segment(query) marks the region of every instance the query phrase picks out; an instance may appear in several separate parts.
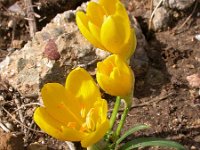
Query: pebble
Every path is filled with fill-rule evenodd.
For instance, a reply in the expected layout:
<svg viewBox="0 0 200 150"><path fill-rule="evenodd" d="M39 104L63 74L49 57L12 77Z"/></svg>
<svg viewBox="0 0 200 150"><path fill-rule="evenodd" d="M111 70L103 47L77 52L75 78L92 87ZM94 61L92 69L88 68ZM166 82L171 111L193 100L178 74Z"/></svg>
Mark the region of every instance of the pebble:
<svg viewBox="0 0 200 150"><path fill-rule="evenodd" d="M1 94L0 97L0 101L4 101L4 98Z"/></svg>
<svg viewBox="0 0 200 150"><path fill-rule="evenodd" d="M195 40L196 38L199 42L200 40L200 34L196 34L198 35L195 35Z"/></svg>
<svg viewBox="0 0 200 150"><path fill-rule="evenodd" d="M191 146L191 150L196 150L197 148L195 146Z"/></svg>
<svg viewBox="0 0 200 150"><path fill-rule="evenodd" d="M7 128L11 131L14 131L14 128L12 124L8 122L4 123Z"/></svg>
<svg viewBox="0 0 200 150"><path fill-rule="evenodd" d="M152 23L153 21L154 30L157 31L168 27L168 26L170 15L169 11L165 8L163 7L159 7L161 8L158 8L155 14Z"/></svg>

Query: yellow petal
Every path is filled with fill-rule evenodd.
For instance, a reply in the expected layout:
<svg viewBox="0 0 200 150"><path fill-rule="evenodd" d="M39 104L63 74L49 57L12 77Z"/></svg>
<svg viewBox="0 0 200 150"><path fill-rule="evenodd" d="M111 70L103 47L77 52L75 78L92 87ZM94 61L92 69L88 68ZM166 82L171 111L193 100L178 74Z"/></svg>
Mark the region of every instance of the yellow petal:
<svg viewBox="0 0 200 150"><path fill-rule="evenodd" d="M130 36L131 28L129 17L127 12L124 6L121 2L118 2L116 5L116 11L114 15L115 18L116 16L116 20L121 20L123 23L122 30L124 30L126 37L125 42L126 42L128 41Z"/></svg>
<svg viewBox="0 0 200 150"><path fill-rule="evenodd" d="M111 82L111 78L108 76L102 73L100 72L102 71L97 71L96 76L97 81L100 86L105 92L110 94L113 95L110 91L112 91L112 88L110 84Z"/></svg>
<svg viewBox="0 0 200 150"><path fill-rule="evenodd" d="M126 78L125 76L127 76L127 74L122 75L124 76L119 76L118 75L116 76L120 78L115 78L112 80L110 86L111 84L112 91L115 96L117 95L121 96L125 96L130 94L131 93L133 89L132 90L133 85L133 81L132 78L128 77ZM118 81L123 81L123 83L121 82Z"/></svg>
<svg viewBox="0 0 200 150"><path fill-rule="evenodd" d="M80 131L69 128L65 127L67 126L62 126L62 130L64 137L65 135L65 140L68 141L80 141L86 137L88 135L86 133L80 132Z"/></svg>
<svg viewBox="0 0 200 150"><path fill-rule="evenodd" d="M89 107L93 105L97 98L101 96L100 92L96 84L93 79L90 75L85 69L81 68L77 68L70 72L70 73L67 78L65 88L66 86L66 90L77 98L81 101L87 106Z"/></svg>
<svg viewBox="0 0 200 150"><path fill-rule="evenodd" d="M99 100L95 102L94 106L95 110L96 108L99 112L100 119L99 117L97 118L102 120L100 121L103 122L105 121L107 117L108 107L107 101L105 99L101 99L101 97ZM97 127L98 129L98 126Z"/></svg>
<svg viewBox="0 0 200 150"><path fill-rule="evenodd" d="M104 59L106 60L97 63L97 66L98 70L101 70L101 73L106 74L108 77L112 71L112 70L114 66L114 65L113 61L110 61L110 59Z"/></svg>
<svg viewBox="0 0 200 150"><path fill-rule="evenodd" d="M80 31L85 37L85 38L95 46L99 48L101 47L101 45L98 41L90 32L88 26L88 22L89 20L87 16L82 12L77 12L76 15L76 22L78 27Z"/></svg>
<svg viewBox="0 0 200 150"><path fill-rule="evenodd" d="M115 6L118 1L119 3L119 0L99 0L99 4L103 6L107 13L107 15L110 15L114 13L116 8L115 7L117 6Z"/></svg>
<svg viewBox="0 0 200 150"><path fill-rule="evenodd" d="M121 49L124 45L125 44L129 41L131 28L130 27L130 23L127 12L126 11L124 7L121 3L117 3L117 10L115 14L106 18L102 26L100 35L101 41L104 47L109 51L115 54L119 54L122 50Z"/></svg>
<svg viewBox="0 0 200 150"><path fill-rule="evenodd" d="M103 24L102 26L100 35L101 41L103 45L106 49L112 53L117 54L121 53L120 52L121 47L129 40L126 40L130 37L130 33L129 33L127 28L130 28L130 26L127 26L122 18L118 16L109 16Z"/></svg>
<svg viewBox="0 0 200 150"><path fill-rule="evenodd" d="M99 27L101 27L104 17L105 13L102 7L102 6L97 3L93 2L89 2L87 6L86 13L86 14L89 18L91 22L92 20L92 23Z"/></svg>
<svg viewBox="0 0 200 150"><path fill-rule="evenodd" d="M65 138L62 133L61 130L62 123L60 123L60 122L49 115L45 108L40 107L36 109L34 113L34 117L33 115L34 120L39 127L48 134L60 140L65 140Z"/></svg>
<svg viewBox="0 0 200 150"><path fill-rule="evenodd" d="M124 6L121 2L117 2L116 5L116 10L114 15L116 16L120 15L119 16L123 17L124 21L124 23L125 21L127 25L128 23L130 27L130 23L129 19L128 14Z"/></svg>
<svg viewBox="0 0 200 150"><path fill-rule="evenodd" d="M98 41L98 42L102 42L100 40L100 28L91 22L89 21L88 23L89 29L91 33ZM98 48L104 49L106 48L102 47L104 46Z"/></svg>
<svg viewBox="0 0 200 150"><path fill-rule="evenodd" d="M111 78L108 77L110 76L107 76L101 73L97 72L96 75L97 81L101 88L107 93L114 96L120 96L115 94L117 93L113 92L114 88L115 90L115 85L113 88L113 84L109 84L111 83Z"/></svg>
<svg viewBox="0 0 200 150"><path fill-rule="evenodd" d="M97 80L102 89L107 93L114 96L125 96L131 93L132 88L133 84L130 79L127 80L126 78L116 79L116 78L112 80L108 77L101 74L98 74L97 76ZM119 82L122 81L124 82Z"/></svg>
<svg viewBox="0 0 200 150"><path fill-rule="evenodd" d="M133 54L135 51L137 43L136 35L134 29L132 29L131 32L130 37L127 43L124 44L123 47L121 47L119 51L120 51L118 55L123 59L126 60L130 59L130 58Z"/></svg>
<svg viewBox="0 0 200 150"><path fill-rule="evenodd" d="M67 125L68 122L78 122L80 127L81 123L82 123L80 118L81 118L80 114L79 109L81 109L81 103L76 100L78 99L71 99L73 98L66 94L67 93L65 87L57 83L49 83L45 85L44 86L41 91L43 101L47 111L50 115L57 119L64 124Z"/></svg>
<svg viewBox="0 0 200 150"><path fill-rule="evenodd" d="M88 136L86 136L83 140L82 138L81 143L82 147L86 147L85 148L90 146L94 144L100 140L102 137L103 139L103 137L108 130L109 128L109 120L107 119L106 121L105 119L105 123L104 121L95 132L88 134Z"/></svg>
<svg viewBox="0 0 200 150"><path fill-rule="evenodd" d="M100 35L101 41L103 45L109 52L117 54L118 52L119 54L119 48L121 48L123 46L124 40L126 37L125 33L123 29L122 23L121 21L123 20L116 20L116 17L110 16L105 20L105 21L102 26Z"/></svg>

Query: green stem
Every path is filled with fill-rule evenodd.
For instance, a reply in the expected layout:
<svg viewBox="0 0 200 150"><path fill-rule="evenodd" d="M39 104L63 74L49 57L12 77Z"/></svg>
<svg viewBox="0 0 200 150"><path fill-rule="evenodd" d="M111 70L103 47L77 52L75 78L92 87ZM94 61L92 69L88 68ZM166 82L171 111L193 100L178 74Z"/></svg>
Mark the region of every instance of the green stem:
<svg viewBox="0 0 200 150"><path fill-rule="evenodd" d="M121 130L124 124L129 111L129 107L127 106L126 106L121 117L121 119L116 130L115 134L117 138L120 136Z"/></svg>
<svg viewBox="0 0 200 150"><path fill-rule="evenodd" d="M119 108L121 100L122 99L118 96L117 95L116 99L112 114L110 120L110 131L111 131L115 122Z"/></svg>
<svg viewBox="0 0 200 150"><path fill-rule="evenodd" d="M118 125L114 135L115 135L115 139L119 138L120 134L124 124L130 108L131 108L132 100L132 96L133 94L132 93L122 98L124 99L126 106L125 104L125 108L121 117L121 119Z"/></svg>

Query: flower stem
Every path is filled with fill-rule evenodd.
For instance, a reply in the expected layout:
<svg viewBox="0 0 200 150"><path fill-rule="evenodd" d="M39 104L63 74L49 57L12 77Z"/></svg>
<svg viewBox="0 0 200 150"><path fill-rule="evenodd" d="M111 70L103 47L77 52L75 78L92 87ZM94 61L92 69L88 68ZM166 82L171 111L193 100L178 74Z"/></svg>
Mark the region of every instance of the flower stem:
<svg viewBox="0 0 200 150"><path fill-rule="evenodd" d="M118 125L114 135L115 135L115 139L118 138L119 138L120 134L124 124L129 111L131 107L132 101L132 94L133 96L132 92L131 94L124 97L123 98L125 102L126 106L125 104L125 108L121 117L121 119Z"/></svg>
<svg viewBox="0 0 200 150"><path fill-rule="evenodd" d="M121 99L118 95L116 98L116 99L112 114L110 120L110 131L111 131L115 122L119 108Z"/></svg>
<svg viewBox="0 0 200 150"><path fill-rule="evenodd" d="M119 137L121 132L121 130L124 124L129 111L129 108L130 107L126 106L121 117L121 119L119 123L115 133L116 137Z"/></svg>

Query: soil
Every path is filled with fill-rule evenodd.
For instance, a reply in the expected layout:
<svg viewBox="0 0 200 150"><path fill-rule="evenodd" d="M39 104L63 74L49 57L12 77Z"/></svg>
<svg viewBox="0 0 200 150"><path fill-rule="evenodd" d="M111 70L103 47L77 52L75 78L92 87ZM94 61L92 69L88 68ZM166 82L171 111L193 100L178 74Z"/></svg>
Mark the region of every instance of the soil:
<svg viewBox="0 0 200 150"><path fill-rule="evenodd" d="M169 28L159 32L153 32L148 30L148 18L145 16L150 9L150 1L146 0L142 1L138 0L133 0L125 1L127 8L138 20L148 41L149 46L147 50L150 65L147 72L144 76L136 78L135 95L134 104L128 116L124 131L130 128L135 124L147 124L152 127L129 138L130 140L136 136L147 136L160 137L174 140L184 145L188 150L193 149L200 150L200 92L198 87L195 87L188 83L187 77L194 74L200 74L200 41L194 39L195 35L200 34L200 4L198 4L196 11L193 13L191 18L183 25L184 22L192 12L194 8L194 6L182 12L176 11L176 17L172 17ZM19 114L14 112L17 107L15 99L21 99L21 106L37 100L31 100L26 98L22 98L19 93L4 83L0 83L0 94L5 100L3 107L4 107L9 111L8 113L2 110L0 116L2 121L12 124L13 127L12 132L23 132L24 136L24 147L35 142L45 144L51 149L67 149L66 143L60 142L37 130L39 130L33 122L32 119L32 113L35 107L34 105L22 110L27 121L26 125L33 130L30 130L23 126L16 121L16 118L19 118ZM7 10L8 6L5 4L0 2L0 24L0 61L2 61L10 51L8 50L14 50L18 47L13 46L12 40L17 40L21 44L16 46L22 47L30 38L28 25L26 20L22 18L18 18L15 31L8 26L13 17ZM40 15L48 19L44 21L36 21L39 30L59 12L74 8L81 3L78 3L72 7L58 9L62 6L49 1L45 7L41 7L40 11L35 11ZM44 0L34 1L36 2L41 2L42 6L44 6ZM160 148L148 148L151 150L155 150Z"/></svg>

